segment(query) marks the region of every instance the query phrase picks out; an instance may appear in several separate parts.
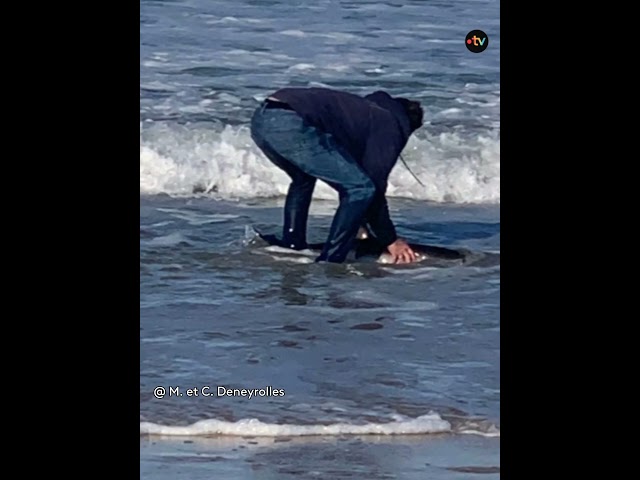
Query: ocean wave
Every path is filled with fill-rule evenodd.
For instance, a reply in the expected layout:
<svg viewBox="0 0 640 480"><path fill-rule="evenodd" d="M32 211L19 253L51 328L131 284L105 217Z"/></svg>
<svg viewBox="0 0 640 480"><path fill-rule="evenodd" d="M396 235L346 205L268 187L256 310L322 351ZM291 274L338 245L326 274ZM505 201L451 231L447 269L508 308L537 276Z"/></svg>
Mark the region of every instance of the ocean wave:
<svg viewBox="0 0 640 480"><path fill-rule="evenodd" d="M216 129L209 126L180 125L150 122L144 124L140 134L140 194L167 194L175 196L209 195L224 199L239 199L282 196L286 194L290 178L269 161L255 145L246 126L226 126ZM424 134L412 137L402 154L411 169L424 185L420 185L400 161L389 177L388 196L440 202L467 203L500 203L500 146L499 131L489 134L466 137L456 133ZM337 199L337 193L325 184L318 182L313 198L332 200Z"/></svg>

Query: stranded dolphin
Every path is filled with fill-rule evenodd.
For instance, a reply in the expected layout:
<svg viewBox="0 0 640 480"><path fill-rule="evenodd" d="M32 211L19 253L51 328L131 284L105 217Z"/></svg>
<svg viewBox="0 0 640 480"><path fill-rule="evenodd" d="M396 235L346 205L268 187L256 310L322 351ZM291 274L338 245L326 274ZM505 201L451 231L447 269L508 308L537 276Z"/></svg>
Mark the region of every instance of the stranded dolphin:
<svg viewBox="0 0 640 480"><path fill-rule="evenodd" d="M418 254L418 259L415 263L431 263L453 265L466 263L467 259L472 256L472 252L461 248L452 248L414 243L409 242L410 247ZM375 238L367 236L359 235L348 257L348 261L351 259L361 262L375 262L384 264L388 264L392 263L391 256L383 245L377 242ZM276 235L256 232L260 238L270 246L275 246L283 248L287 248ZM324 243L309 244L307 249L319 253L323 249Z"/></svg>

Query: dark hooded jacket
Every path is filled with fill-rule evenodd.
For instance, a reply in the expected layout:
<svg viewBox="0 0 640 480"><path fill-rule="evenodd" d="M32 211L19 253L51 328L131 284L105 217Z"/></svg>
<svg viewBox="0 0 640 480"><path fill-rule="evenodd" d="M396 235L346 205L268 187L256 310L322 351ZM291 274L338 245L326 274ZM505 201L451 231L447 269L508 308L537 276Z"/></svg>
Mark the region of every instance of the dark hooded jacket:
<svg viewBox="0 0 640 480"><path fill-rule="evenodd" d="M362 168L376 186L377 193L368 210L365 220L373 234L385 245L393 243L397 238L396 231L390 217L385 196L389 175L412 133L408 116L403 107L385 92L378 91L364 97L345 92L322 88L285 88L276 92L271 96L286 103L308 123L323 131L332 135L335 139Z"/></svg>

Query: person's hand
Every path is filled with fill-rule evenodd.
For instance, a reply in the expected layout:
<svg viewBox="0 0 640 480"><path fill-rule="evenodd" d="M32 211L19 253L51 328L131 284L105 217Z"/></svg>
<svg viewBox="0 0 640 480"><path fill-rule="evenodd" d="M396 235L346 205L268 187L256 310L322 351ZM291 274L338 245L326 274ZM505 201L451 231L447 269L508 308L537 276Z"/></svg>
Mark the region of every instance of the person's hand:
<svg viewBox="0 0 640 480"><path fill-rule="evenodd" d="M418 254L415 253L407 243L407 242L401 239L397 239L397 240L388 246L387 249L391 255L394 263L404 264L405 263L411 263L417 260Z"/></svg>

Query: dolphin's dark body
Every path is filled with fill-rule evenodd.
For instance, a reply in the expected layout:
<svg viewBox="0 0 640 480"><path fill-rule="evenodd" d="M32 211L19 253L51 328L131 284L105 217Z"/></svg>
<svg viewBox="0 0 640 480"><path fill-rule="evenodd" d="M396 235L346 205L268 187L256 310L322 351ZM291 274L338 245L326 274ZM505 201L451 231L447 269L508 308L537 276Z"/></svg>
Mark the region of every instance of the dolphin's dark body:
<svg viewBox="0 0 640 480"><path fill-rule="evenodd" d="M434 261L439 264L443 263L452 265L464 263L471 254L468 250L429 245L425 245L414 243L409 243L410 247L419 255L418 263L423 263L429 260ZM377 242L375 238L371 238L356 240L352 253L354 259L361 261L375 261L379 263L390 263L390 256L384 246ZM277 236L272 234L264 234L257 232L260 238L271 246L275 246L287 248ZM308 244L308 249L319 252L325 247L323 243Z"/></svg>

